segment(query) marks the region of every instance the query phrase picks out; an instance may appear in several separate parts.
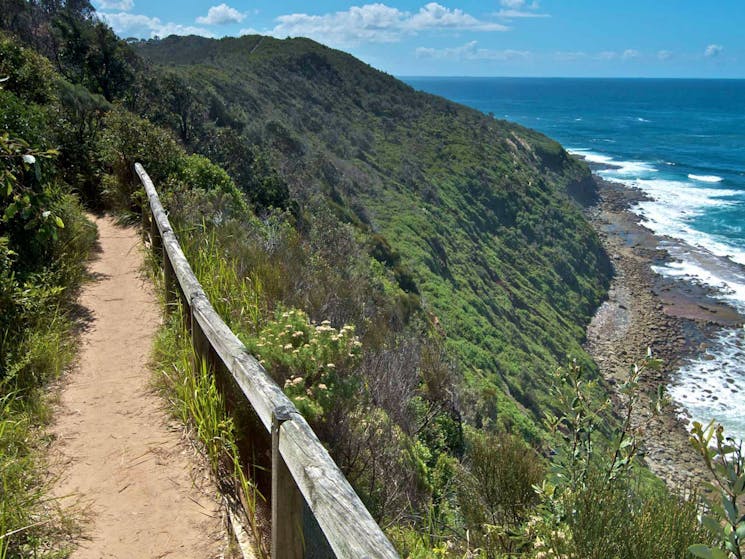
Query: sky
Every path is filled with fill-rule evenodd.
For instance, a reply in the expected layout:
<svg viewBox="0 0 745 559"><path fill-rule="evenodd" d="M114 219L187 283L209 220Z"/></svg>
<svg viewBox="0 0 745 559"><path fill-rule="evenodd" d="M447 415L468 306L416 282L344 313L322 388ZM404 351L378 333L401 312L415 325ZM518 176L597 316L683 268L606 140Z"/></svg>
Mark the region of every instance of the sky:
<svg viewBox="0 0 745 559"><path fill-rule="evenodd" d="M195 34L216 38L249 34L264 34L279 38L306 37L348 52L379 69L398 76L480 76L745 78L745 0L494 0L390 0L370 3L336 0L301 1L191 0L92 0L100 16L123 38Z"/></svg>

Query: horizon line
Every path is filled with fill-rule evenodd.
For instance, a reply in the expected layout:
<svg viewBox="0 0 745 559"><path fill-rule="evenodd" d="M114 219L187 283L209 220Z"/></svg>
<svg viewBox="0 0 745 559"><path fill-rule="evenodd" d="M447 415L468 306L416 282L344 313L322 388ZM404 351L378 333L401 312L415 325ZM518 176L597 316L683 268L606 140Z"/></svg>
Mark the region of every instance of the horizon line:
<svg viewBox="0 0 745 559"><path fill-rule="evenodd" d="M548 76L528 75L524 76L516 75L452 75L418 74L403 74L394 73L390 74L398 79L411 78L464 79L539 79L566 80L570 79L591 80L685 80L712 81L745 81L745 77L698 77L678 76L674 77L664 76Z"/></svg>

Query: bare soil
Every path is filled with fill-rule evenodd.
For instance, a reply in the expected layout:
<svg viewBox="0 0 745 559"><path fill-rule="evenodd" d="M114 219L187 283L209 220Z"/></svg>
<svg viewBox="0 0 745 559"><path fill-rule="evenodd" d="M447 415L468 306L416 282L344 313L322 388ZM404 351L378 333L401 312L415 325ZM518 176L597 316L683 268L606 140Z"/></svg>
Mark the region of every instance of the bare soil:
<svg viewBox="0 0 745 559"><path fill-rule="evenodd" d="M99 231L100 252L88 267L93 280L81 291L80 304L91 319L82 335L79 363L63 382L51 432L55 438L51 454L57 479L53 493L62 501L62 506L82 507L87 519L83 539L72 554L72 558L223 558L227 543L219 497L201 457L187 441L182 426L168 418L162 401L150 388L151 372L148 363L153 340L161 314L150 284L141 274L144 259L136 229L116 226L110 217L95 218Z"/></svg>

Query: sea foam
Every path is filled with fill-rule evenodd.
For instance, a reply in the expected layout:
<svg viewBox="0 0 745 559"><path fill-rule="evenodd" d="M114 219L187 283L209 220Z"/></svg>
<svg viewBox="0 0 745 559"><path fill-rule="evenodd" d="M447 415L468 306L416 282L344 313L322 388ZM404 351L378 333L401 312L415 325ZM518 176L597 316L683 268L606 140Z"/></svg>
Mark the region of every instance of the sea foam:
<svg viewBox="0 0 745 559"><path fill-rule="evenodd" d="M657 173L658 171L652 164L642 161L631 161L617 160L612 157L584 148L571 148L566 151L572 154L581 156L588 162L609 167L606 169L602 169L597 172L604 177L618 175L622 175L627 177L644 175L651 173Z"/></svg>
<svg viewBox="0 0 745 559"><path fill-rule="evenodd" d="M646 227L664 239L659 245L670 254L670 262L652 267L659 274L704 286L715 297L731 305L745 315L745 246L719 232L708 232L697 226L696 219L704 219L713 212L745 203L745 192L715 187L723 179L717 175L680 174L675 172L676 165L664 161L666 172L660 173L652 164L638 161L619 161L609 156L585 149L578 149L573 152L606 167L597 171L603 178L641 189L649 198L634 205L631 210L642 218ZM743 394L740 389L745 383L745 329L724 329L699 357L691 360L673 375L669 391L674 401L685 409L685 419L705 423L713 419L726 425L728 434L741 440L745 439L745 416L742 411Z"/></svg>
<svg viewBox="0 0 745 559"><path fill-rule="evenodd" d="M705 175L687 174L689 179L701 182L712 183L718 183L723 181L723 178L715 175Z"/></svg>
<svg viewBox="0 0 745 559"><path fill-rule="evenodd" d="M692 360L678 371L668 389L673 400L684 407L687 412L684 416L689 422L694 420L706 424L712 419L726 425L727 434L741 440L745 440L745 417L742 412L743 391L741 389L745 380L742 364L745 359L745 331L740 328L723 332L699 358Z"/></svg>

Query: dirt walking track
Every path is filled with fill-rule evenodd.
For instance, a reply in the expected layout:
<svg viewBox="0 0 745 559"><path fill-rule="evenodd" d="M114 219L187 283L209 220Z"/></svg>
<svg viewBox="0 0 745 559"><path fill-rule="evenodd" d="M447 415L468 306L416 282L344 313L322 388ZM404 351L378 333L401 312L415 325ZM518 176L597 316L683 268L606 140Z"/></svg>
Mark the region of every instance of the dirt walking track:
<svg viewBox="0 0 745 559"><path fill-rule="evenodd" d="M151 287L141 274L143 259L136 229L117 227L110 217L95 219L99 230L100 252L88 268L95 279L85 286L79 302L92 318L82 338L79 364L64 381L52 431L55 437L52 454L60 478L54 490L64 506L77 503L85 512L84 536L71 556L75 559L126 558L221 558L226 547L221 510L215 490L210 483L194 450L183 440L182 429L168 418L163 402L150 388L151 373L148 364L153 338L160 320L160 311Z"/></svg>

